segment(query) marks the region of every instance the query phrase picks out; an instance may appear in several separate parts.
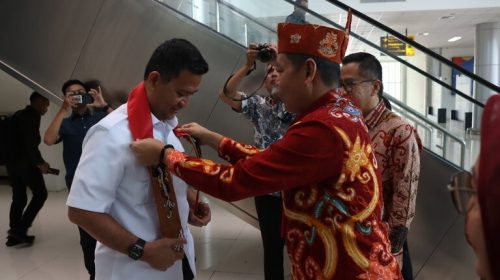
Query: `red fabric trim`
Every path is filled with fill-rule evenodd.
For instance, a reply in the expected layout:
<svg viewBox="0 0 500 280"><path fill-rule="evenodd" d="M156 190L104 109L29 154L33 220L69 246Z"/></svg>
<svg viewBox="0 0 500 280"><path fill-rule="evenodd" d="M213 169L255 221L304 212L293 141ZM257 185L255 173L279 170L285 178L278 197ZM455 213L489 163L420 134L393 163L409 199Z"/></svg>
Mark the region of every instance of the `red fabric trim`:
<svg viewBox="0 0 500 280"><path fill-rule="evenodd" d="M152 122L151 111L144 84L144 82L141 82L133 89L129 95L127 105L129 123L129 127L132 133L133 139L140 139L153 138L153 126Z"/></svg>

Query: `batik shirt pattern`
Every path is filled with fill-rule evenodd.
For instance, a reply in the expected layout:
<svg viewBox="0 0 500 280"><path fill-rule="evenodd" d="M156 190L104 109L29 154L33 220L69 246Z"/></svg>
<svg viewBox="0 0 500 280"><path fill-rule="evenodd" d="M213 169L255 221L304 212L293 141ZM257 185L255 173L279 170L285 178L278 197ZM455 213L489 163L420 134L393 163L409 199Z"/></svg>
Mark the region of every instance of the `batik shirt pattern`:
<svg viewBox="0 0 500 280"><path fill-rule="evenodd" d="M397 253L401 251L407 236L408 229L415 215L415 208L419 176L420 172L420 151L422 147L419 136L414 128L405 120L385 107L384 102L381 101L366 117L365 121L368 128L376 158L381 172L385 206L384 211L384 220L389 224L390 232L390 238L392 246L392 252Z"/></svg>

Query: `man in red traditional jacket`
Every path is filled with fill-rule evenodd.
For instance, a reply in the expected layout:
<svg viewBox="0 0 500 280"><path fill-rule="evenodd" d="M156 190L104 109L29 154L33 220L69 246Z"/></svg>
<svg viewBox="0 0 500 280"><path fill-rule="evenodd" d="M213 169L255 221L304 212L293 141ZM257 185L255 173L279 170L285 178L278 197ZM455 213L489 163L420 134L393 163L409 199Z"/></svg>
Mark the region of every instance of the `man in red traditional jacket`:
<svg viewBox="0 0 500 280"><path fill-rule="evenodd" d="M316 25L279 24L277 69L280 74L279 94L288 111L297 112L298 116L281 140L261 151L252 146L241 144L195 124L184 125L182 129L218 151L220 156L232 164L228 165L217 164L208 160L190 157L157 140L149 139L134 142L131 146L139 160L146 165L158 165L158 155L167 168L190 184L211 195L230 201L277 191L283 191L283 232L291 262L293 279L402 279L398 265L391 253L386 226L382 221L382 211L383 207L381 181L367 129L362 120L361 112L347 100L336 93L339 80L339 64L345 52L348 38L345 33L334 29Z"/></svg>

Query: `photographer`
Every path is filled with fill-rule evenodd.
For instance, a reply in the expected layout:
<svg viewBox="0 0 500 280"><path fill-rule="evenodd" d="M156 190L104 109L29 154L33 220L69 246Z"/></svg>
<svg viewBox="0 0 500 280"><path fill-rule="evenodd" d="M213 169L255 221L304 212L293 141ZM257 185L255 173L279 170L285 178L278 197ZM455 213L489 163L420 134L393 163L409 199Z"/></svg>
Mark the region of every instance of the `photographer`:
<svg viewBox="0 0 500 280"><path fill-rule="evenodd" d="M258 45L250 44L246 54L247 59L245 64L239 68L235 74L229 78L220 94L222 101L232 107L235 111L240 112L253 123L255 131L254 141L257 147L263 149L280 139L285 133L289 125L294 120L295 116L285 110L284 105L277 95L279 80L275 65L267 64L264 86L268 96L255 95L248 97L242 92L236 90L243 79L254 69L257 58L263 62L275 60L277 51L273 45ZM282 213L280 192L255 197L255 204L258 216L264 250L264 263L265 279L284 279L283 264L283 253L284 241L281 237L281 217Z"/></svg>
<svg viewBox="0 0 500 280"><path fill-rule="evenodd" d="M60 109L46 131L44 137L44 142L48 145L52 145L63 141L63 158L66 170L65 180L69 190L82 152L82 143L87 132L91 127L107 115L112 109L105 101L102 96L101 86L93 86L89 91L85 84L78 80L68 80L63 85L62 89L64 101ZM79 228L80 236L80 242L84 255L85 265L90 275L90 279L94 279L94 254L96 241L87 233L83 229ZM64 118L70 112L70 117Z"/></svg>

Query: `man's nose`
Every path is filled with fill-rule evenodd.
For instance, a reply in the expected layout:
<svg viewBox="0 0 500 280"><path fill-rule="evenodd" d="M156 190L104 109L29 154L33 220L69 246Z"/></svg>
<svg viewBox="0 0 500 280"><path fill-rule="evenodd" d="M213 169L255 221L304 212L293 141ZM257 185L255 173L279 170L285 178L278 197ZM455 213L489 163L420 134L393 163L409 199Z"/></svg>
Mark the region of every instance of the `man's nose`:
<svg viewBox="0 0 500 280"><path fill-rule="evenodd" d="M182 107L180 108L184 108L188 106L190 98L188 97L184 97L179 101L179 105Z"/></svg>

